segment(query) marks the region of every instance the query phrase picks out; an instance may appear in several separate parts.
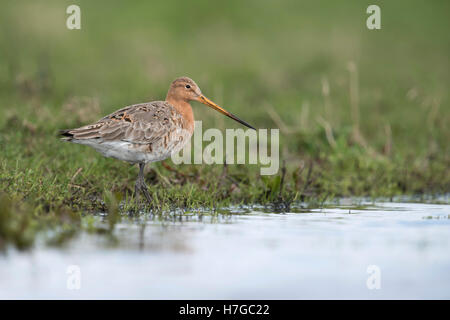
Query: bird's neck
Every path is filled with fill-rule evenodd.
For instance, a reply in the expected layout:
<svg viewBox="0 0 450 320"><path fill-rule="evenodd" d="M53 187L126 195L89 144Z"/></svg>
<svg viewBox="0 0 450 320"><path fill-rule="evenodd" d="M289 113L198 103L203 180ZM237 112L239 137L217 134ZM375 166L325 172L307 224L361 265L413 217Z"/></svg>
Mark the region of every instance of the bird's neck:
<svg viewBox="0 0 450 320"><path fill-rule="evenodd" d="M193 132L194 128L194 117L192 109L190 103L183 100L172 99L169 95L166 99L166 101L170 104L181 114L185 121L186 129L187 129L192 132Z"/></svg>

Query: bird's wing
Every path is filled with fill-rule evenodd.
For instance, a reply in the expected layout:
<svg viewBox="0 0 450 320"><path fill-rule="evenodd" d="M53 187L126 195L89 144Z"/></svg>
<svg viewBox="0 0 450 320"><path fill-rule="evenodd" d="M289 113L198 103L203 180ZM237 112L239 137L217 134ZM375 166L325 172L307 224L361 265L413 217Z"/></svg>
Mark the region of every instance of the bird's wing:
<svg viewBox="0 0 450 320"><path fill-rule="evenodd" d="M167 134L180 127L183 120L182 116L169 104L163 101L152 102L134 105L123 108L101 119L95 123L78 128L61 131L61 134L68 140L77 139L75 140L96 139L98 138L104 141L126 141L131 143L144 144L151 143L160 139Z"/></svg>

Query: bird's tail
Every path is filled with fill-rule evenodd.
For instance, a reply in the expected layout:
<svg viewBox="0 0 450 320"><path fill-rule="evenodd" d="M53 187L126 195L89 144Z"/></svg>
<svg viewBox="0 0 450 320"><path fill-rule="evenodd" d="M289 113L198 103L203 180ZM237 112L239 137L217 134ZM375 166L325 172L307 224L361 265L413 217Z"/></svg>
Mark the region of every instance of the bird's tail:
<svg viewBox="0 0 450 320"><path fill-rule="evenodd" d="M59 131L59 135L61 139L61 140L66 141L72 141L74 137L74 135L75 134L71 133L72 129L67 129L65 130L61 130Z"/></svg>
<svg viewBox="0 0 450 320"><path fill-rule="evenodd" d="M82 127L74 129L61 130L59 133L62 140L66 141L79 140L84 140L100 138L101 136L99 131L101 127L100 123L99 125L89 125Z"/></svg>

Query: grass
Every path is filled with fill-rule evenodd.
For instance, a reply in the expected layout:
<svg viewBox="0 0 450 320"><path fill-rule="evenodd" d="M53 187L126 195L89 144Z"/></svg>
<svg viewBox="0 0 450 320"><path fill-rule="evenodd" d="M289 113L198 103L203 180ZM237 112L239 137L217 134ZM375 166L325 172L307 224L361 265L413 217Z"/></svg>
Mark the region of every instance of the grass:
<svg viewBox="0 0 450 320"><path fill-rule="evenodd" d="M148 209L158 213L199 208L217 209L224 206L256 203L269 206L276 210L288 210L292 203L303 201L313 206L335 197L348 196L388 197L407 194L444 194L450 191L449 123L450 113L448 90L450 81L448 1L395 1L378 1L382 11L382 30L370 31L365 26L367 4L360 1L335 2L331 1L265 1L143 2L131 5L124 2L98 1L77 1L82 10L82 30L65 29L65 9L73 1L6 1L0 13L0 148L0 248L12 244L19 248L30 248L36 234L44 230L57 230L51 243L60 243L90 223L90 212L108 212L113 217L133 209L132 193L138 169L116 160L103 158L90 148L61 142L57 137L58 130L86 124L125 105L164 98L169 84L176 76L187 75L194 79L209 97L258 128L279 128L283 167L277 176L262 177L257 166L230 165L226 166L188 165L174 166L169 160L149 167L145 176L155 200ZM203 121L203 127L231 128L239 125L198 105L194 105L195 119ZM114 228L115 218L111 218L109 228L96 230L108 233Z"/></svg>

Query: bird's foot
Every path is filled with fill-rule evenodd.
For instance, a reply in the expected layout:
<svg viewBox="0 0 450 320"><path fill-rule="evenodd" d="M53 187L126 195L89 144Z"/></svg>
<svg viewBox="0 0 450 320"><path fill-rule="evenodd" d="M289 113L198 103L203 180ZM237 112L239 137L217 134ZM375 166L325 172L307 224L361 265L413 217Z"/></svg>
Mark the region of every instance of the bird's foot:
<svg viewBox="0 0 450 320"><path fill-rule="evenodd" d="M142 192L148 203L152 203L152 199L147 186L143 180L139 179L136 181L135 188L135 196L137 206L139 203L139 192Z"/></svg>
<svg viewBox="0 0 450 320"><path fill-rule="evenodd" d="M136 208L139 208L139 197L140 187L138 183L138 181L136 181L135 186L134 199L135 197L135 204Z"/></svg>
<svg viewBox="0 0 450 320"><path fill-rule="evenodd" d="M153 201L152 200L150 193L149 193L147 185L144 182L141 187L141 190L149 204Z"/></svg>

